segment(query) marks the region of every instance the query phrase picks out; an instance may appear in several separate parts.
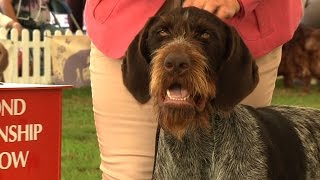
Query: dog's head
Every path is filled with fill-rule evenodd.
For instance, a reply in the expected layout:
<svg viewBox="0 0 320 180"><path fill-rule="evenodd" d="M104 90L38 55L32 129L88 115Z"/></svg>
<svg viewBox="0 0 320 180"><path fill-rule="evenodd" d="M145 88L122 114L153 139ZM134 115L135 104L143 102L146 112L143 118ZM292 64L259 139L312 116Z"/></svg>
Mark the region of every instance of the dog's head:
<svg viewBox="0 0 320 180"><path fill-rule="evenodd" d="M153 17L149 21L130 47L128 53L127 61L135 59L135 63L133 66L137 72L145 71L150 73L150 84L148 75L139 77L135 74L130 77L133 83L147 83L138 93L128 87L131 93L137 97L139 93L143 92L147 97L145 87L150 87L150 95L155 98L155 103L158 108L160 124L168 129L173 126L176 126L174 130L178 136L184 133L186 126L199 127L208 127L208 122L200 120L195 121L194 119L205 119L208 121L210 113L213 109L216 110L227 111L231 109L250 93L255 87L258 81L257 67L254 62L247 48L236 31L219 19L210 13L193 7L179 9ZM171 119L167 121L160 122L164 119ZM134 55L130 57L130 52Z"/></svg>
<svg viewBox="0 0 320 180"><path fill-rule="evenodd" d="M309 33L304 37L305 39L304 44L305 42L304 47L308 53L309 52L311 55L315 54L319 54L320 50L320 29L308 28L309 29L305 28L308 29L304 31L310 30L309 31ZM318 58L319 60L319 57Z"/></svg>

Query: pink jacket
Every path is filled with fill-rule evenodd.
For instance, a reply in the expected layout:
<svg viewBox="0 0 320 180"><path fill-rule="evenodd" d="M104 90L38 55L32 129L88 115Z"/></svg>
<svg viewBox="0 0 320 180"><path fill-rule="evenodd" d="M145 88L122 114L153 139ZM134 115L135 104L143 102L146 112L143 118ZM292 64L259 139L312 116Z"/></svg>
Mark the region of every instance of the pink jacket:
<svg viewBox="0 0 320 180"><path fill-rule="evenodd" d="M102 0L86 0L85 18L88 34L95 46L106 55L112 58L121 58L124 54L131 41L144 25L150 16L154 15L164 2L164 0ZM242 6L240 13L232 19L226 22L236 28L244 40L254 57L259 57L269 52L273 49L283 44L292 38L293 34L301 20L303 12L301 2L301 0L238 0Z"/></svg>

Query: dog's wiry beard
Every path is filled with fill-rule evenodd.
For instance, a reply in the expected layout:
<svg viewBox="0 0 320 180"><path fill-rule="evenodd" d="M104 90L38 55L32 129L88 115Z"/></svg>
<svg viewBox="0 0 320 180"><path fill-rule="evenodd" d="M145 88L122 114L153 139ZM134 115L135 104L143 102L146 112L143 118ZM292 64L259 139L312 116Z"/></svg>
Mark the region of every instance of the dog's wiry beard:
<svg viewBox="0 0 320 180"><path fill-rule="evenodd" d="M204 54L201 48L195 43L188 42L182 38L177 38L177 39L156 50L153 54L153 59L151 63L151 71L150 92L151 96L156 97L160 97L163 90L165 90L166 86L169 82L174 81L171 79L175 78L183 81L185 85L191 86L190 91L197 93L205 98L211 98L215 97L216 92L215 81L215 74L208 74L209 65L205 62L207 62L207 58L202 54ZM181 77L174 77L170 74L166 73L163 66L166 56L171 52L182 52L180 51L187 53L190 58L193 59L192 63L192 67L190 71L185 75Z"/></svg>
<svg viewBox="0 0 320 180"><path fill-rule="evenodd" d="M180 141L186 133L199 130L203 131L207 131L211 126L209 122L209 112L212 112L212 108L210 101L215 95L216 91L214 75L208 73L209 66L207 63L208 61L199 46L194 42L189 42L183 38L179 38L170 42L155 51L151 65L151 71L150 94L155 98L155 107L160 125L162 129L179 139ZM170 73L165 70L163 65L166 57L170 52L186 53L192 60L190 69L186 73L179 75ZM166 91L173 83L179 83L190 93L190 97L195 99L194 105L184 105L164 104L163 101Z"/></svg>
<svg viewBox="0 0 320 180"><path fill-rule="evenodd" d="M210 106L202 112L201 113L197 112L195 108L182 108L163 106L159 106L156 102L157 113L157 117L161 128L175 137L181 141L183 137L188 131L192 132L200 129L200 130L205 132L209 132L211 126L209 122L209 117L210 117L209 113L211 108L211 106Z"/></svg>

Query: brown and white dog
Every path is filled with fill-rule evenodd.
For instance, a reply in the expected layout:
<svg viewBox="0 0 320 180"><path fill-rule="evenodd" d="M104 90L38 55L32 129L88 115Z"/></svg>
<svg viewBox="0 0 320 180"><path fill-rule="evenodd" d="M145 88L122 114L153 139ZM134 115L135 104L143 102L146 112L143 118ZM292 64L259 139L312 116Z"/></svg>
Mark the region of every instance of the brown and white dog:
<svg viewBox="0 0 320 180"><path fill-rule="evenodd" d="M278 76L283 76L284 82L285 87L294 87L294 81L298 80L302 82L304 92L308 92L310 89L311 79L314 78L318 80L318 83L320 83L320 29L311 28L304 25L300 24L294 35L292 39L283 46L283 50L282 57L278 72Z"/></svg>
<svg viewBox="0 0 320 180"><path fill-rule="evenodd" d="M123 77L124 83L128 89L139 102L144 103L152 97L159 124L153 179L164 180L190 179L234 180L320 180L320 109L285 106L274 106L262 108L255 108L239 104L255 87L258 81L258 68L243 41L235 30L208 12L192 7L178 9L152 17L141 32L134 40L130 46L123 64Z"/></svg>
<svg viewBox="0 0 320 180"><path fill-rule="evenodd" d="M4 77L3 73L7 67L8 65L8 54L7 50L4 46L4 45L0 43L0 82L4 82Z"/></svg>

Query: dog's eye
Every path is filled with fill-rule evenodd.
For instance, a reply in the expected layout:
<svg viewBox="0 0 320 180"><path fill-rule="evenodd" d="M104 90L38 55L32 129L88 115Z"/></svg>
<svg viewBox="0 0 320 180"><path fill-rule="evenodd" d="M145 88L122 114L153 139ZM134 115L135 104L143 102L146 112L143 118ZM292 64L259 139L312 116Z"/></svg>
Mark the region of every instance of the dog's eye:
<svg viewBox="0 0 320 180"><path fill-rule="evenodd" d="M168 31L164 29L161 29L157 31L157 34L162 37L166 37L169 36L169 32Z"/></svg>
<svg viewBox="0 0 320 180"><path fill-rule="evenodd" d="M200 38L207 40L210 38L210 34L208 32L204 32L200 34Z"/></svg>

